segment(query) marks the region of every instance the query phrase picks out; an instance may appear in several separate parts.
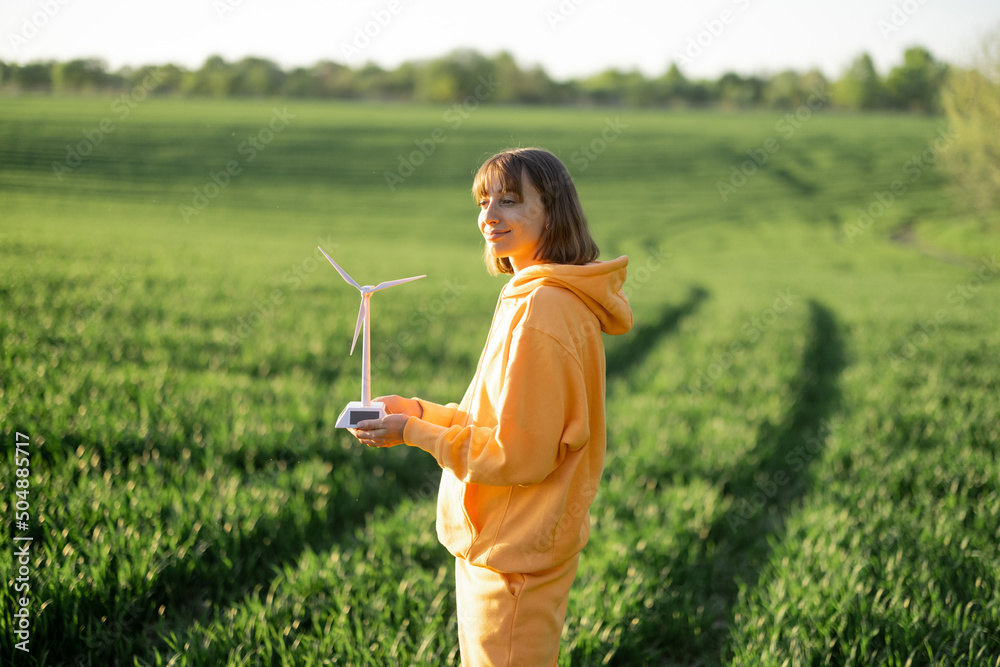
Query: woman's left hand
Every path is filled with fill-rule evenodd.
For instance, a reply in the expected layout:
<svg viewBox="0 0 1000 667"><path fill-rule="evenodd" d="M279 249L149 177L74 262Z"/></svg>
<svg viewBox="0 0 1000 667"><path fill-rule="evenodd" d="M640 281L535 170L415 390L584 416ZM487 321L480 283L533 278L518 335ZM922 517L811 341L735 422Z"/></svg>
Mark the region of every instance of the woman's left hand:
<svg viewBox="0 0 1000 667"><path fill-rule="evenodd" d="M384 448L404 444L403 433L407 422L410 416L403 414L390 414L381 419L371 420L365 420L358 423L357 428L348 430L363 444L370 447Z"/></svg>

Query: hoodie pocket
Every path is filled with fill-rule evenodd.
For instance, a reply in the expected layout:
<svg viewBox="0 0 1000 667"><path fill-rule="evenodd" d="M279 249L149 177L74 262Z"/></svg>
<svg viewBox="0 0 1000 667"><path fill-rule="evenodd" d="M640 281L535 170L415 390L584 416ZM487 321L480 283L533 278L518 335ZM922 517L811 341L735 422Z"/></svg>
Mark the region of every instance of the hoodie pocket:
<svg viewBox="0 0 1000 667"><path fill-rule="evenodd" d="M505 583L506 589L513 599L518 599L525 583L526 578L524 574L514 573L500 573Z"/></svg>
<svg viewBox="0 0 1000 667"><path fill-rule="evenodd" d="M475 529L465 510L464 501L464 484L446 470L444 470L438 500L437 534L440 541L453 555L468 559L470 555L470 549L475 537Z"/></svg>

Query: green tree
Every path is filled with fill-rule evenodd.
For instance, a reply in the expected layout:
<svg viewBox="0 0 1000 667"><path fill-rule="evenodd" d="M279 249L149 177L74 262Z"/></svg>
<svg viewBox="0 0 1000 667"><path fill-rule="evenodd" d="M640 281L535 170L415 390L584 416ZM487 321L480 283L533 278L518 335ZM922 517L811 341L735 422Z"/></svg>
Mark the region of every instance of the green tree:
<svg viewBox="0 0 1000 667"><path fill-rule="evenodd" d="M819 94L826 98L828 97L830 89L830 83L823 73L817 69L812 69L800 77L799 83L801 88L806 96L806 102L811 96Z"/></svg>
<svg viewBox="0 0 1000 667"><path fill-rule="evenodd" d="M819 71L814 69L803 74L790 70L778 73L765 82L763 97L764 105L770 108L795 109L806 104L813 106L827 99L829 85L823 74Z"/></svg>
<svg viewBox="0 0 1000 667"><path fill-rule="evenodd" d="M387 71L373 62L368 62L354 73L354 88L359 96L368 99L384 99L386 95L388 76Z"/></svg>
<svg viewBox="0 0 1000 667"><path fill-rule="evenodd" d="M354 72L348 67L332 61L321 61L314 66L312 71L315 82L315 95L322 97L343 98L351 98L357 96L354 79Z"/></svg>
<svg viewBox="0 0 1000 667"><path fill-rule="evenodd" d="M669 101L675 99L684 99L689 83L688 79L683 73L675 61L670 66L666 72L657 79L657 88L658 98L662 101Z"/></svg>
<svg viewBox="0 0 1000 667"><path fill-rule="evenodd" d="M423 102L452 102L458 98L459 88L459 75L453 63L443 59L438 59L419 65L417 69L414 93L414 99Z"/></svg>
<svg viewBox="0 0 1000 667"><path fill-rule="evenodd" d="M555 103L558 99L554 84L542 67L536 66L526 70L521 68L509 52L502 51L490 59L491 67L489 74L498 85L490 97L490 101L496 103Z"/></svg>
<svg viewBox="0 0 1000 667"><path fill-rule="evenodd" d="M555 84L541 66L535 66L525 71L522 71L515 80L515 92L514 97L516 101L530 103L555 103L560 101ZM503 90L504 79L498 75L496 80L501 84L497 90Z"/></svg>
<svg viewBox="0 0 1000 667"><path fill-rule="evenodd" d="M928 50L920 47L914 47L906 50L903 64L892 69L887 77L886 85L891 105L895 108L929 113L941 111L940 92L947 74L946 65L935 60Z"/></svg>
<svg viewBox="0 0 1000 667"><path fill-rule="evenodd" d="M872 59L867 53L862 53L836 83L833 92L833 99L838 106L850 109L868 110L885 108L888 100L888 95L883 82L875 69Z"/></svg>
<svg viewBox="0 0 1000 667"><path fill-rule="evenodd" d="M687 106L698 103L694 98L696 86L686 77L676 63L672 63L666 72L653 82L654 91L653 95L655 102L672 106Z"/></svg>
<svg viewBox="0 0 1000 667"><path fill-rule="evenodd" d="M944 162L984 222L1000 229L1000 127L1000 24L984 37L975 67L968 69L951 68L943 92L943 105L955 137L953 146L943 152Z"/></svg>
<svg viewBox="0 0 1000 667"><path fill-rule="evenodd" d="M164 65L147 65L126 73L123 77L122 86L130 91L140 86L148 88L148 92L162 95L176 93L181 91L185 70L172 64Z"/></svg>
<svg viewBox="0 0 1000 667"><path fill-rule="evenodd" d="M411 62L404 62L395 69L386 74L384 80L384 95L387 99L398 100L412 100L416 84L416 68Z"/></svg>
<svg viewBox="0 0 1000 667"><path fill-rule="evenodd" d="M27 92L47 92L52 90L52 73L55 63L51 61L44 62L33 62L22 66L14 65L11 70L11 80L19 90Z"/></svg>
<svg viewBox="0 0 1000 667"><path fill-rule="evenodd" d="M773 76L766 82L763 95L764 104L771 108L795 108L803 103L807 95L804 91L800 75L796 71L788 70L779 73Z"/></svg>
<svg viewBox="0 0 1000 667"><path fill-rule="evenodd" d="M509 52L503 51L493 57L491 61L492 67L492 74L497 81L501 81L505 85L499 86L492 99L495 102L500 103L522 101L520 95L523 85L522 79L524 75L521 69Z"/></svg>
<svg viewBox="0 0 1000 667"><path fill-rule="evenodd" d="M745 78L736 73L726 72L717 83L716 92L717 98L721 105L730 108L747 108L756 106L762 101L765 82L761 79L753 76Z"/></svg>
<svg viewBox="0 0 1000 667"><path fill-rule="evenodd" d="M107 72L107 64L102 60L90 58L92 59L78 59L56 64L52 67L52 87L55 92L73 92L92 91L108 87L111 79Z"/></svg>
<svg viewBox="0 0 1000 667"><path fill-rule="evenodd" d="M252 57L246 57L233 67L233 79L230 92L241 95L262 96L274 95L281 89L284 82L285 74L277 64L267 59Z"/></svg>
<svg viewBox="0 0 1000 667"><path fill-rule="evenodd" d="M654 89L650 82L637 70L626 71L610 68L596 75L583 79L580 83L581 89L588 100L598 104L625 104L633 106L640 106L649 104L654 96Z"/></svg>
<svg viewBox="0 0 1000 667"><path fill-rule="evenodd" d="M313 68L301 67L296 67L286 74L282 89L282 94L294 97L314 97L319 96L316 83L315 73Z"/></svg>
<svg viewBox="0 0 1000 667"><path fill-rule="evenodd" d="M494 94L510 82L503 82L488 97L484 97L485 89L481 83L494 75L494 66L491 60L473 50L459 48L445 56L418 65L415 79L414 96L418 101L435 102L457 102L465 100L471 96L481 97L480 102L494 99Z"/></svg>
<svg viewBox="0 0 1000 667"><path fill-rule="evenodd" d="M197 72L190 72L185 76L182 86L185 93L204 94L220 97L231 95L234 91L237 77L236 67L226 62L221 56L210 56Z"/></svg>

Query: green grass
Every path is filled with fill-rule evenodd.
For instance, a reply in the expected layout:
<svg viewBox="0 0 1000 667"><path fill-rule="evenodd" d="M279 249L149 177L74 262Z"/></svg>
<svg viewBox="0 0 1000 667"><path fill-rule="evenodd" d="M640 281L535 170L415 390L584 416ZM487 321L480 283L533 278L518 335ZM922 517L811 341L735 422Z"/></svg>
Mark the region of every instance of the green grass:
<svg viewBox="0 0 1000 667"><path fill-rule="evenodd" d="M455 127L446 107L270 101L149 100L121 119L110 101L7 98L0 109L0 505L8 535L15 535L14 434L30 435L31 656L14 649L14 541L0 542L0 655L20 665L457 665L453 564L433 533L437 464L416 449L368 450L332 426L346 401L356 399L361 360L347 356L357 307L355 295L315 251L320 243L363 283L426 272L429 278L382 294L374 302L373 391L457 401L473 373L502 280L485 274L469 185L481 159L508 145L542 145L560 154L572 172L605 258L628 253L635 330L607 341L609 458L567 618L560 665L1000 665L1000 402L999 276L984 265L1000 248L955 212L944 175L931 165L860 235L850 227L929 145L945 120L907 115L815 115L788 136L777 127L784 114L667 113L607 109L481 108ZM770 138L781 147L723 202L717 186ZM107 118L116 125L77 167L59 177L51 167ZM239 147L286 107L291 121L249 163ZM240 171L188 222L181 212L231 160ZM419 146L435 147L393 191L385 180ZM916 231L918 244L891 241L904 227Z"/></svg>

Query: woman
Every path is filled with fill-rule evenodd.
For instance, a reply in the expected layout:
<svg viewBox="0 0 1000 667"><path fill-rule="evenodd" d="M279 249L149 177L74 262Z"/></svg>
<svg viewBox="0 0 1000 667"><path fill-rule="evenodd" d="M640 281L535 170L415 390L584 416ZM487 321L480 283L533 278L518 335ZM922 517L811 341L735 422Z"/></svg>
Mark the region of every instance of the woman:
<svg viewBox="0 0 1000 667"><path fill-rule="evenodd" d="M589 537L589 509L596 495L605 457L605 358L601 332L621 335L632 327L632 313L621 289L626 277L627 256L601 263L571 178L564 165L552 153L536 148L504 150L483 163L475 177L472 191L480 208L479 227L486 241L485 259L490 273L514 274L500 294L488 339L475 376L460 404L439 405L419 398L381 397L389 414L381 420L362 421L352 433L367 446L386 447L403 444L429 451L443 469L438 501L437 534L455 558L460 647L463 665L556 665L570 587L575 577L579 555Z"/></svg>

